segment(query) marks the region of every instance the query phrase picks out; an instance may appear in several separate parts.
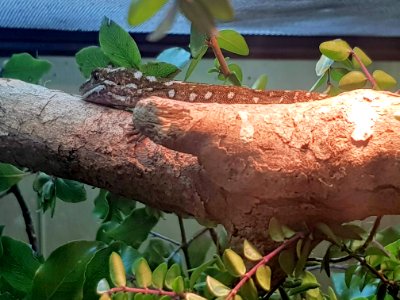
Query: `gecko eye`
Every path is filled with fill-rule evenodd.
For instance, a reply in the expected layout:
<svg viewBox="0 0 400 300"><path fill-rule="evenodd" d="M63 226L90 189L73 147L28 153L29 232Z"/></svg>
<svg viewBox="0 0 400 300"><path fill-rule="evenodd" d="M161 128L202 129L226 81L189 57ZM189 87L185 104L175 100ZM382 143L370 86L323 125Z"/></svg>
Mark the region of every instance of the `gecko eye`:
<svg viewBox="0 0 400 300"><path fill-rule="evenodd" d="M93 71L92 77L95 81L99 80L99 75L97 71L95 71L94 73Z"/></svg>

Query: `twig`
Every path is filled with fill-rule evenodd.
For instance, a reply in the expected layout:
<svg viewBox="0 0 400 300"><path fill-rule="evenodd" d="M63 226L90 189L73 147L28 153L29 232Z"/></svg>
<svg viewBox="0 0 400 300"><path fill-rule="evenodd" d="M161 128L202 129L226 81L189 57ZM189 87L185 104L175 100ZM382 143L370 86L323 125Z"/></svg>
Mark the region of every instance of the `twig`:
<svg viewBox="0 0 400 300"><path fill-rule="evenodd" d="M362 70L366 76L368 80L371 84L373 89L377 89L377 84L375 80L368 70L364 64L358 56L352 49L351 52L352 55L359 64Z"/></svg>
<svg viewBox="0 0 400 300"><path fill-rule="evenodd" d="M158 290L154 289L144 288L140 288L128 287L124 286L122 287L118 287L112 288L106 292L110 295L110 296L115 293L121 292L140 293L142 294L161 295L169 296L174 298L178 297L180 298L184 298L184 294L178 293L171 291Z"/></svg>
<svg viewBox="0 0 400 300"><path fill-rule="evenodd" d="M205 228L202 230L191 238L191 239L187 241L187 245L189 246L192 242L207 231L208 231L208 228ZM168 261L182 249L183 244L180 244L169 256L166 260L167 261Z"/></svg>
<svg viewBox="0 0 400 300"><path fill-rule="evenodd" d="M179 246L182 245L178 242L170 238L160 234L156 232L151 231L150 234L151 235L155 237L159 238L168 242L175 245L175 246Z"/></svg>
<svg viewBox="0 0 400 300"><path fill-rule="evenodd" d="M336 258L332 258L328 261L331 263L339 263L344 262L353 258L349 255L347 255L345 256ZM320 263L323 262L323 258L315 257L310 257L312 258L308 258L307 261L312 262L316 262Z"/></svg>
<svg viewBox="0 0 400 300"><path fill-rule="evenodd" d="M19 185L14 184L7 192L7 194L8 194L12 193L15 197L20 207L25 224L25 227L29 242L33 250L37 253L39 249L36 235L33 223L28 206L23 197L18 186Z"/></svg>
<svg viewBox="0 0 400 300"><path fill-rule="evenodd" d="M179 225L181 236L181 248L183 252L185 258L186 264L187 269L191 269L190 259L188 250L188 246L185 229L182 217L178 216Z"/></svg>
<svg viewBox="0 0 400 300"><path fill-rule="evenodd" d="M363 251L366 249L373 239L379 227L382 217L383 216L377 216L375 220L372 228L366 240L363 245L358 249L362 251Z"/></svg>
<svg viewBox="0 0 400 300"><path fill-rule="evenodd" d="M209 38L208 43L208 45L212 50L214 54L220 65L220 70L225 77L228 77L230 74L231 76L231 71L230 71L226 61L220 47L219 48L218 42L215 35L213 35Z"/></svg>
<svg viewBox="0 0 400 300"><path fill-rule="evenodd" d="M223 254L223 250L219 241L217 232L212 228L208 228L208 231L217 249L217 253L221 256Z"/></svg>
<svg viewBox="0 0 400 300"><path fill-rule="evenodd" d="M291 245L296 242L300 239L304 237L304 233L303 232L299 232L290 239L282 243L282 244L267 255L251 269L245 274L239 282L231 291L228 295L226 299L226 300L230 300L233 299L240 289L256 272L258 268L266 264L273 258L279 254L279 253L287 248Z"/></svg>

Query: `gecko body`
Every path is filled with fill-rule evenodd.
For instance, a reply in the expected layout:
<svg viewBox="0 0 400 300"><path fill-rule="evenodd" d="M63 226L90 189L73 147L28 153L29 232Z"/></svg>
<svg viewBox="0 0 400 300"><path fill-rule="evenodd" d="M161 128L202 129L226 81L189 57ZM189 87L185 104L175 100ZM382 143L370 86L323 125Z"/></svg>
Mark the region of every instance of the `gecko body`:
<svg viewBox="0 0 400 300"><path fill-rule="evenodd" d="M137 70L124 68L101 68L93 71L90 79L82 85L80 91L84 100L107 106L123 109L129 109L134 108L137 102L141 99L152 96L155 96L188 102L216 103L229 104L272 104L302 102L312 101L327 98L325 95L303 91L281 90L256 90L245 87L230 86L207 84L184 82L164 79L151 76L146 76L141 72Z"/></svg>

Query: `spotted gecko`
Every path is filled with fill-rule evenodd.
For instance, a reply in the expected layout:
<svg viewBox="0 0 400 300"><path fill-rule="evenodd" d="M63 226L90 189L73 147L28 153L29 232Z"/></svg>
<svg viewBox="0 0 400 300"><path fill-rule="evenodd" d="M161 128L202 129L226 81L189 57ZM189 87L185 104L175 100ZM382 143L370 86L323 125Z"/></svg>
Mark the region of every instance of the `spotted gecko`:
<svg viewBox="0 0 400 300"><path fill-rule="evenodd" d="M272 104L302 102L325 99L328 96L322 94L291 90L256 90L245 87L205 84L168 80L151 76L146 76L141 72L137 70L124 68L100 68L93 71L90 79L81 86L80 91L84 100L102 105L123 109L127 109L134 108L137 102L141 99L151 96L155 96L188 102L218 103L229 104Z"/></svg>

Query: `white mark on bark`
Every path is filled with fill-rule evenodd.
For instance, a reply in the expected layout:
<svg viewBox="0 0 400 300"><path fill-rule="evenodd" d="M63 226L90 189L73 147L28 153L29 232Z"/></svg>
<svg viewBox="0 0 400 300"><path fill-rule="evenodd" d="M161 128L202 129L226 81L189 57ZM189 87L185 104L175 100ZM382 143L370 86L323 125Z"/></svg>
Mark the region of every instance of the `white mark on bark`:
<svg viewBox="0 0 400 300"><path fill-rule="evenodd" d="M370 138L373 134L373 127L377 119L378 115L374 109L373 109L369 103L363 102L354 102L347 115L349 121L353 123L355 127L352 133L351 138L355 141L365 141Z"/></svg>
<svg viewBox="0 0 400 300"><path fill-rule="evenodd" d="M260 99L259 97L253 97L253 99L252 99L254 103L256 103L257 104Z"/></svg>
<svg viewBox="0 0 400 300"><path fill-rule="evenodd" d="M233 92L229 92L227 96L229 100L230 99L233 99L235 95L235 93Z"/></svg>
<svg viewBox="0 0 400 300"><path fill-rule="evenodd" d="M212 97L213 93L209 91L205 94L205 97L204 95L205 100L208 100Z"/></svg>
<svg viewBox="0 0 400 300"><path fill-rule="evenodd" d="M175 94L176 93L174 89L172 89L168 91L168 97L170 98L174 98Z"/></svg>
<svg viewBox="0 0 400 300"><path fill-rule="evenodd" d="M189 97L189 101L191 101L191 102L195 100L196 99L198 95L195 93L190 93Z"/></svg>
<svg viewBox="0 0 400 300"><path fill-rule="evenodd" d="M174 84L174 81L166 81L168 82L164 82L165 87L166 86L170 86Z"/></svg>
<svg viewBox="0 0 400 300"><path fill-rule="evenodd" d="M250 121L249 120L249 115L247 111L239 111L238 114L237 118L241 120L240 137L240 138L243 142L248 143L252 141L254 136L254 128Z"/></svg>

